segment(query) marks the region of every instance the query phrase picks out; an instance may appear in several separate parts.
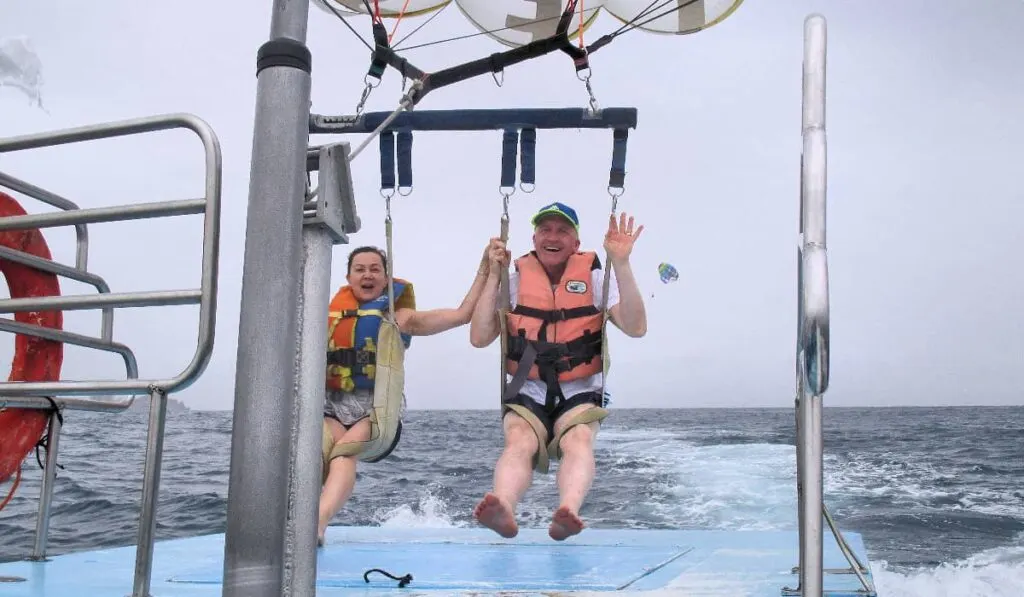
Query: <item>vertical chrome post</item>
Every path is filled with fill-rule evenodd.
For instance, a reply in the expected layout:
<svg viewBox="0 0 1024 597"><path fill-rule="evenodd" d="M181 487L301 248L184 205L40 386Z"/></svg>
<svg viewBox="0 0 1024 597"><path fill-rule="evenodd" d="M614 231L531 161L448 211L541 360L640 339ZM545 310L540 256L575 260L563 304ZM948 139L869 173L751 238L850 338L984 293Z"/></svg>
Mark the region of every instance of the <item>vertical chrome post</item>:
<svg viewBox="0 0 1024 597"><path fill-rule="evenodd" d="M227 597L280 597L285 589L282 553L285 549L288 508L290 448L292 437L296 371L295 353L302 253L301 233L306 175L311 77L311 55L305 44L309 0L273 0L270 39L259 49L257 61L257 93L241 298L225 546L223 594Z"/></svg>
<svg viewBox="0 0 1024 597"><path fill-rule="evenodd" d="M288 549L286 553L286 578L284 594L299 597L315 594L317 530L322 467L321 446L327 342L326 325L330 288L330 274L332 242L327 232L314 226L306 226L303 231L303 278L300 302L301 314L301 332L298 343L299 370L296 386L296 404L293 437L294 459L289 478L289 507Z"/></svg>
<svg viewBox="0 0 1024 597"><path fill-rule="evenodd" d="M150 404L146 453L144 469L143 490L139 522L138 541L136 550L135 573L132 597L149 597L155 535L156 517L160 482L167 403L167 395L161 388L153 387L150 393Z"/></svg>
<svg viewBox="0 0 1024 597"><path fill-rule="evenodd" d="M62 431L62 425L60 416L58 412L52 412L50 416L46 448L47 456L42 481L34 545L31 559L37 561L45 560L47 547L50 516L56 474L60 435Z"/></svg>
<svg viewBox="0 0 1024 597"><path fill-rule="evenodd" d="M286 595L297 597L315 594L317 530L322 469L321 446L327 346L326 322L330 293L331 239L326 231L315 226L306 226L303 230L303 279L300 297L301 319L301 331L298 341L298 371L294 428L294 460L290 472L289 549L286 555Z"/></svg>
<svg viewBox="0 0 1024 597"><path fill-rule="evenodd" d="M804 25L803 93L801 183L801 246L798 276L799 309L798 334L798 467L800 495L800 588L803 597L821 597L823 589L823 469L822 397L828 386L829 350L829 315L826 240L826 201L827 173L825 119L826 57L826 21L821 15L809 15Z"/></svg>
<svg viewBox="0 0 1024 597"><path fill-rule="evenodd" d="M354 195L349 164L349 143L340 143L320 147L318 159L318 194L311 211L306 213L302 236L303 243L302 284L300 296L300 331L297 348L298 362L293 440L293 459L289 479L289 521L285 568L285 596L302 597L315 594L316 568L316 542L322 469L321 446L327 346L327 321L331 289L331 266L333 245L347 243L347 233L358 231L359 223L355 211Z"/></svg>

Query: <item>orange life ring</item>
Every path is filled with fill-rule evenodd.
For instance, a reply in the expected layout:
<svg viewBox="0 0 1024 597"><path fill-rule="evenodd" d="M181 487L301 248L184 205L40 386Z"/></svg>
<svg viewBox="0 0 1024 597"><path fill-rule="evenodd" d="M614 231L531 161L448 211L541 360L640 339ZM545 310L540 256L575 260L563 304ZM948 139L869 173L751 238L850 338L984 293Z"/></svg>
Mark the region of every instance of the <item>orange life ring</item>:
<svg viewBox="0 0 1024 597"><path fill-rule="evenodd" d="M22 462L43 435L50 415L48 410L7 407L0 409L0 484L19 471ZM31 382L54 381L59 380L63 357L63 343L27 335L15 334L15 352L8 381ZM57 275L0 257L0 268L6 280L11 298L54 296L61 294ZM51 259L51 253L41 232L37 229L0 231L0 245L46 259ZM62 330L62 311L15 312L15 321ZM26 215L25 210L14 198L0 190L0 217Z"/></svg>

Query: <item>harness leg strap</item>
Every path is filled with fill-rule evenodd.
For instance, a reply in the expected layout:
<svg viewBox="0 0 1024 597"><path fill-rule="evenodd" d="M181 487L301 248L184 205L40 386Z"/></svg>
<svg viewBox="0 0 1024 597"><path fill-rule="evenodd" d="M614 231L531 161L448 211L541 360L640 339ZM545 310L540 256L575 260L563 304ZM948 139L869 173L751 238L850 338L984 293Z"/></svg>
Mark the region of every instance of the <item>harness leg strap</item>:
<svg viewBox="0 0 1024 597"><path fill-rule="evenodd" d="M600 422L609 415L609 411L601 407L594 407L584 410L573 417L547 446L548 458L556 460L561 459L562 453L560 446L560 441L567 431L577 425L586 424L593 422Z"/></svg>
<svg viewBox="0 0 1024 597"><path fill-rule="evenodd" d="M545 474L549 472L549 455L546 447L547 439L547 432L546 428L533 412L526 407L518 404L505 404L505 408L511 410L527 421L536 435L538 440L538 448L534 458L533 468L539 472Z"/></svg>
<svg viewBox="0 0 1024 597"><path fill-rule="evenodd" d="M371 411L369 418L371 422L371 438L364 441L357 441L339 442L333 445L328 455L328 462L336 458L343 456L356 456L362 452L379 437L379 429L377 423L376 413Z"/></svg>
<svg viewBox="0 0 1024 597"><path fill-rule="evenodd" d="M335 443L329 427L326 421L324 421L322 435L322 474L321 485L325 482L327 477L331 460L331 453Z"/></svg>

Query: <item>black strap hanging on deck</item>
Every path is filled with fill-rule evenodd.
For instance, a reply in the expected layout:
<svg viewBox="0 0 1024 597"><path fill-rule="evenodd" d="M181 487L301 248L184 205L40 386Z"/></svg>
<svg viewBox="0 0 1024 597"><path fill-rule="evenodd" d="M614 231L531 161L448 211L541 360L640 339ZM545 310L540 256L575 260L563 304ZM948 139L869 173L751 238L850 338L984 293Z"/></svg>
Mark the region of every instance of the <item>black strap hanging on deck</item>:
<svg viewBox="0 0 1024 597"><path fill-rule="evenodd" d="M399 580L398 588L403 588L414 579L413 578L412 574L406 574L401 577L398 577L384 570L376 568L365 571L363 576L365 583L370 583L369 577L370 573L375 572L382 574L394 580Z"/></svg>

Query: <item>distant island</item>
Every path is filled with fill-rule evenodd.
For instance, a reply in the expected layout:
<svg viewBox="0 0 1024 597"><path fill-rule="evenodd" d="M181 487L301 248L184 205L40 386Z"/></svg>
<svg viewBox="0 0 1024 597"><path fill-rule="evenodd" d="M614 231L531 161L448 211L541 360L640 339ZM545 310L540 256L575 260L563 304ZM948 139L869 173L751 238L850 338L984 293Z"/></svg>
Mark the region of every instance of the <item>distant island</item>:
<svg viewBox="0 0 1024 597"><path fill-rule="evenodd" d="M190 412L190 409L181 401L173 397L168 398L167 410L168 414L178 414ZM149 412L150 401L147 395L140 395L127 410L127 412Z"/></svg>

